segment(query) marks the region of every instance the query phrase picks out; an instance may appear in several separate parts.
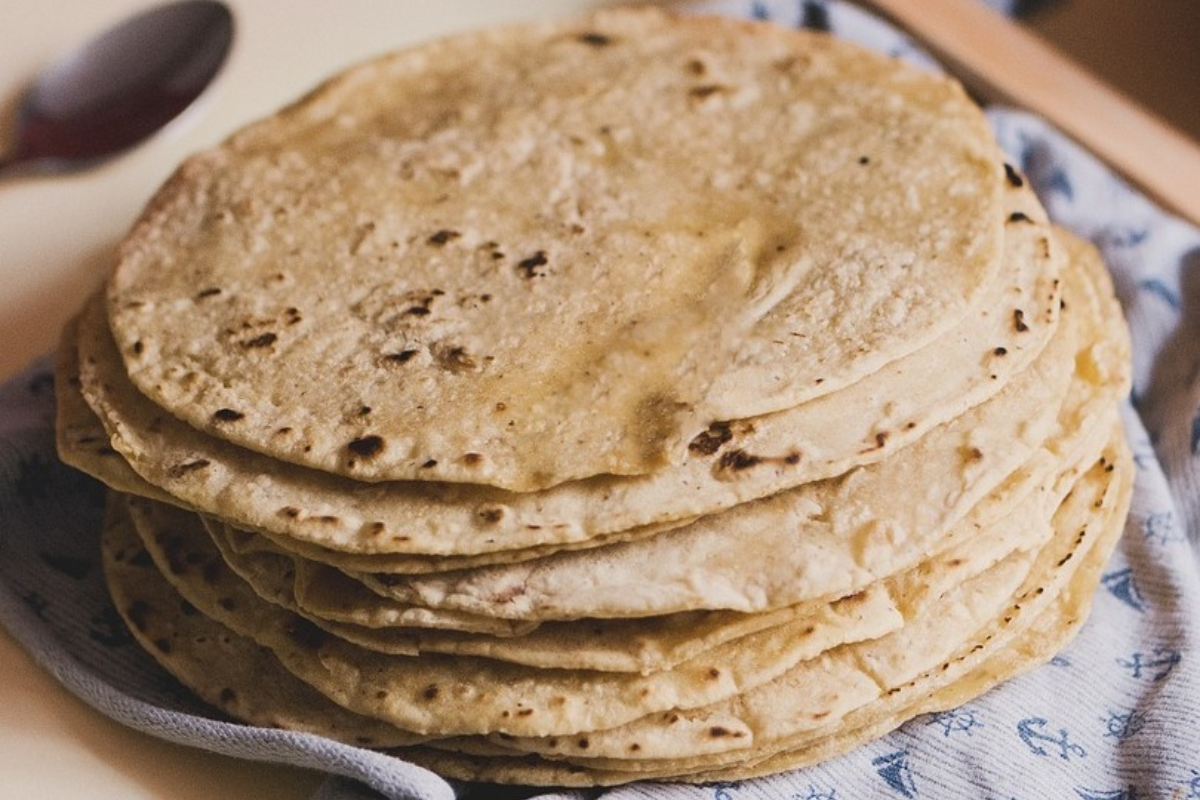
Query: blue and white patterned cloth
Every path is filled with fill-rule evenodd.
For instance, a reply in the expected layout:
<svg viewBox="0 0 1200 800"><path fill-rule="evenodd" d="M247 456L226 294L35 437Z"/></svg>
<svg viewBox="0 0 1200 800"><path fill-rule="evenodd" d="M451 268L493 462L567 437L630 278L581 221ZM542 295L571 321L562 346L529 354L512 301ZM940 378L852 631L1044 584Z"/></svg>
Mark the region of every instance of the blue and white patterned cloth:
<svg viewBox="0 0 1200 800"><path fill-rule="evenodd" d="M1052 662L953 711L916 718L892 734L819 766L758 780L702 786L640 784L605 791L526 793L547 800L635 800L850 800L857 798L1032 800L1044 798L1200 800L1200 232L1157 209L1035 116L996 109L989 116L1002 147L1022 166L1054 219L1100 247L1114 276L1134 336L1134 397L1125 414L1138 469L1132 512L1124 537L1098 588L1093 616L1076 641ZM331 774L315 798L329 800L376 797L433 799L495 796L496 789L456 785L392 758L310 735L247 727L216 719L168 678L135 646L111 608L102 584L97 552L102 493L96 484L56 462L52 428L52 379L45 361L0 388L0 622L72 693L124 724L167 739L227 754L316 768ZM832 2L707 3L703 9L827 29L880 50L931 65L905 37L855 8Z"/></svg>

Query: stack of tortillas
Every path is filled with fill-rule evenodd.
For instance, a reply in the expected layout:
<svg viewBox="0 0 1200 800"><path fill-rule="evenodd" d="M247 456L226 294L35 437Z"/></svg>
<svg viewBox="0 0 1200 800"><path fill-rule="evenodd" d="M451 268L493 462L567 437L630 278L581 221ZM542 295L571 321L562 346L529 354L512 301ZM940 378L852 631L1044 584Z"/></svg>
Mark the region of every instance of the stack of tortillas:
<svg viewBox="0 0 1200 800"><path fill-rule="evenodd" d="M1129 346L1120 311L1096 252L1053 227L959 85L817 34L646 10L616 10L580 22L529 25L446 40L361 65L179 168L126 238L110 281L65 334L60 359L60 447L63 457L113 487L103 544L112 596L137 639L165 667L212 704L249 723L292 727L383 750L456 778L555 785L611 784L646 779L706 781L764 774L830 757L924 712L956 705L1053 655L1079 626L1127 511L1132 473L1116 410L1128 387Z"/></svg>

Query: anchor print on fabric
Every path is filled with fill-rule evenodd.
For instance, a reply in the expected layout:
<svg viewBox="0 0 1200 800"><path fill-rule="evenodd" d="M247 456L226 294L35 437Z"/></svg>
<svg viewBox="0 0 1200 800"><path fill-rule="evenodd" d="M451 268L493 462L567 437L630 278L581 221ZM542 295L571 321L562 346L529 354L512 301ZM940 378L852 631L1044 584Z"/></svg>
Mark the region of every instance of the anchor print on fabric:
<svg viewBox="0 0 1200 800"><path fill-rule="evenodd" d="M733 782L718 782L707 785L714 791L713 800L735 800L737 795L731 790L740 788L740 780Z"/></svg>
<svg viewBox="0 0 1200 800"><path fill-rule="evenodd" d="M1132 569L1128 567L1103 575L1101 584L1115 597L1138 612L1145 612L1145 604L1134 579Z"/></svg>
<svg viewBox="0 0 1200 800"><path fill-rule="evenodd" d="M919 797L913 778L912 772L908 759L908 751L901 750L874 758L871 763L876 767L877 774L886 782L889 787L906 798L915 798Z"/></svg>
<svg viewBox="0 0 1200 800"><path fill-rule="evenodd" d="M1178 311L1181 304L1178 295L1168 287L1161 280L1154 278L1142 280L1138 284L1138 289L1143 292L1147 293L1159 298L1173 310Z"/></svg>
<svg viewBox="0 0 1200 800"><path fill-rule="evenodd" d="M1018 735L1034 755L1049 756L1056 753L1062 760L1070 761L1072 757L1087 757L1087 752L1085 748L1071 741L1068 730L1059 728L1057 735L1050 734L1044 730L1049 723L1046 719L1039 717L1029 717L1018 722L1017 727Z"/></svg>
<svg viewBox="0 0 1200 800"><path fill-rule="evenodd" d="M802 4L802 15L799 23L800 27L823 32L829 32L831 27L828 9L825 4L819 0L806 0Z"/></svg>
<svg viewBox="0 0 1200 800"><path fill-rule="evenodd" d="M971 736L974 728L985 726L976 717L975 712L968 708L960 708L931 714L925 725L941 725L944 737L948 737L961 733Z"/></svg>
<svg viewBox="0 0 1200 800"><path fill-rule="evenodd" d="M1146 720L1146 713L1132 710L1125 713L1110 711L1108 717L1103 720L1107 729L1104 735L1122 741L1138 733L1144 728Z"/></svg>
<svg viewBox="0 0 1200 800"><path fill-rule="evenodd" d="M838 800L837 794L835 789L824 789L818 788L810 784L806 793L794 793L789 800Z"/></svg>
<svg viewBox="0 0 1200 800"><path fill-rule="evenodd" d="M1083 800L1137 800L1137 795L1135 787L1129 787L1124 789L1106 790L1097 790L1081 788L1076 788L1076 794Z"/></svg>
<svg viewBox="0 0 1200 800"><path fill-rule="evenodd" d="M1140 470L1145 470L1151 467L1157 462L1157 457L1154 451L1154 446L1148 437L1140 437L1130 442L1133 452L1133 459L1136 467Z"/></svg>
<svg viewBox="0 0 1200 800"><path fill-rule="evenodd" d="M1057 193L1069 201L1074 200L1074 187L1067 175L1065 171L1056 168L1046 175L1042 180L1041 184L1043 191Z"/></svg>
<svg viewBox="0 0 1200 800"><path fill-rule="evenodd" d="M1184 782L1183 788L1187 789L1188 793L1183 796L1183 800L1200 800L1200 770L1192 769L1190 780Z"/></svg>
<svg viewBox="0 0 1200 800"><path fill-rule="evenodd" d="M1046 147L1035 143L1022 153L1021 164L1023 172L1030 177L1039 195L1044 196L1054 193L1069 202L1074 200L1074 187L1066 173L1054 160L1053 156Z"/></svg>
<svg viewBox="0 0 1200 800"><path fill-rule="evenodd" d="M1168 676L1171 672L1182 660L1182 656L1179 651L1165 647L1157 647L1149 654L1138 652L1133 653L1129 659L1116 658L1117 664L1131 671L1131 677L1138 679L1148 678L1154 682L1160 681Z"/></svg>
<svg viewBox="0 0 1200 800"><path fill-rule="evenodd" d="M1149 542L1161 545L1166 545L1172 542L1186 541L1186 535L1176 520L1173 511L1168 510L1161 512L1155 512L1145 517L1142 521L1142 527L1144 539Z"/></svg>
<svg viewBox="0 0 1200 800"><path fill-rule="evenodd" d="M1118 228L1110 228L1105 232L1103 244L1117 247L1128 248L1136 247L1146 241L1150 233L1144 226L1126 226Z"/></svg>

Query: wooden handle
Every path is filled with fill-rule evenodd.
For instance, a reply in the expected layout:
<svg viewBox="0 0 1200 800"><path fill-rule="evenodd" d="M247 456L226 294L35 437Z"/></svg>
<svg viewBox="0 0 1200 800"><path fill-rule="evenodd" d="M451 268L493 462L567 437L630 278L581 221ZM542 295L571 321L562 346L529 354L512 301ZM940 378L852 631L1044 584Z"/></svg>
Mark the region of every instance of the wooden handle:
<svg viewBox="0 0 1200 800"><path fill-rule="evenodd" d="M1072 137L1161 204L1200 226L1200 145L1130 101L1030 33L977 0L864 0L865 4L886 15L928 48L971 90L988 101L1010 104L1040 115Z"/></svg>

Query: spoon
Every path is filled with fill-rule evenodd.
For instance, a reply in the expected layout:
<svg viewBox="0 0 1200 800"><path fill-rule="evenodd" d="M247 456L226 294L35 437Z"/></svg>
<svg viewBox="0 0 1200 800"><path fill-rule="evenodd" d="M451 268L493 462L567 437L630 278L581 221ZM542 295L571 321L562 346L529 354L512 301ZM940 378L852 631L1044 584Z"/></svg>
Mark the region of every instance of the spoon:
<svg viewBox="0 0 1200 800"><path fill-rule="evenodd" d="M63 172L92 166L129 148L156 132L190 106L217 74L228 53L233 35L233 18L228 8L217 0L182 0L145 10L109 30L51 65L27 90L17 111L15 140L10 150L0 156L0 175L19 166L46 172Z"/></svg>

